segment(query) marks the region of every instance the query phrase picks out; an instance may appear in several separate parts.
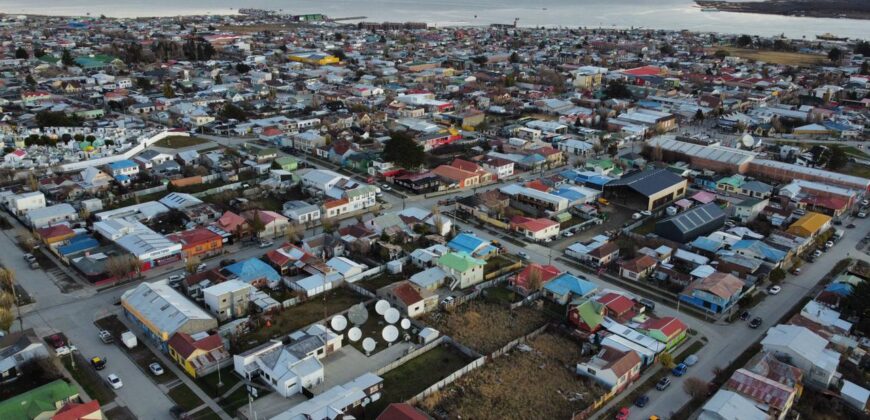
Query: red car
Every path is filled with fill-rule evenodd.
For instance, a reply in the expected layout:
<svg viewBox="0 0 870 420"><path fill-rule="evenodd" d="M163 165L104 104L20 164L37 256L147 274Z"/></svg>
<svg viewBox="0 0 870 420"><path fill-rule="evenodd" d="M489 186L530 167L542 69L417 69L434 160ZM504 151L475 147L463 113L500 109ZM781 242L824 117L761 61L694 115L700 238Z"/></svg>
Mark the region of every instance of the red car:
<svg viewBox="0 0 870 420"><path fill-rule="evenodd" d="M616 415L616 420L629 420L630 410L628 407L624 407L620 409Z"/></svg>

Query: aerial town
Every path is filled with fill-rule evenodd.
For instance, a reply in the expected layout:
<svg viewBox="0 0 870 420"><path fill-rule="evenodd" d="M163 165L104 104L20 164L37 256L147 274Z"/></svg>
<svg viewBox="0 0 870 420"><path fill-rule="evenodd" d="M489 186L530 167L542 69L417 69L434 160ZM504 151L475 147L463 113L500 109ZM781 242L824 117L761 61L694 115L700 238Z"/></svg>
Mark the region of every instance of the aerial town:
<svg viewBox="0 0 870 420"><path fill-rule="evenodd" d="M242 8L237 15L131 18L0 15L0 420L146 419L407 420L444 419L699 419L703 420L870 419L870 146L870 42L829 36L801 39L673 30L522 27L516 21L477 27L434 27L421 22L348 22L317 14L298 15Z"/></svg>

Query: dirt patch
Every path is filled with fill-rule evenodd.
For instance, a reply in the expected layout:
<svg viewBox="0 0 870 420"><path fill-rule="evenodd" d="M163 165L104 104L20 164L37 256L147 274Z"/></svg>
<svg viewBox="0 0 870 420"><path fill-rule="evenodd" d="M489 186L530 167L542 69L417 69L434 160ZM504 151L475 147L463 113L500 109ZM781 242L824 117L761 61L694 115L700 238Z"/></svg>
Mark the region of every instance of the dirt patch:
<svg viewBox="0 0 870 420"><path fill-rule="evenodd" d="M478 301L473 301L465 305L461 305L450 312L439 312L431 314L423 319L424 323L453 338L457 341L476 350L482 354L489 354L515 339L530 333L546 324L548 318L541 312L524 306L513 310L497 304Z"/></svg>
<svg viewBox="0 0 870 420"><path fill-rule="evenodd" d="M420 403L423 408L431 413L448 418L500 419L509 418L544 418L549 419L570 418L573 413L585 409L604 393L603 389L586 379L578 377L574 372L574 367L579 360L580 345L569 339L555 334L545 333L531 340L528 345L532 350L528 352L516 350L491 362L461 378L440 392L434 394Z"/></svg>
<svg viewBox="0 0 870 420"><path fill-rule="evenodd" d="M792 52L764 50L760 50L731 47L718 47L708 52L713 55L716 51L721 50L727 51L731 55L746 59L758 61L762 61L766 63L799 66L813 66L823 64L827 61L825 56L813 54L807 54Z"/></svg>

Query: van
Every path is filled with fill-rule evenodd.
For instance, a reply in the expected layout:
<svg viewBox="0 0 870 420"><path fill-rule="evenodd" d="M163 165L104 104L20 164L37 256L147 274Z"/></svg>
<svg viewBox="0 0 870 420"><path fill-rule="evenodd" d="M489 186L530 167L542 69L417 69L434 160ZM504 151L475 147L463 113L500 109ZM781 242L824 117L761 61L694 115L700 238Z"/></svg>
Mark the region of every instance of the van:
<svg viewBox="0 0 870 420"><path fill-rule="evenodd" d="M642 305L646 310L651 312L655 310L655 302L645 298L643 298L638 301L640 305Z"/></svg>

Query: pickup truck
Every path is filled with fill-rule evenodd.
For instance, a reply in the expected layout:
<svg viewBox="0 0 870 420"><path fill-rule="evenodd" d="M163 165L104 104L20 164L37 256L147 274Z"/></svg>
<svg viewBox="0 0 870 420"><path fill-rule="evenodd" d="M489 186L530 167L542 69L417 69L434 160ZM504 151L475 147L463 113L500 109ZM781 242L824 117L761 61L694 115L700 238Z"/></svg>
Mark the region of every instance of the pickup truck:
<svg viewBox="0 0 870 420"><path fill-rule="evenodd" d="M114 339L110 332L106 330L100 330L99 333L99 337L102 342L106 344L114 343Z"/></svg>

